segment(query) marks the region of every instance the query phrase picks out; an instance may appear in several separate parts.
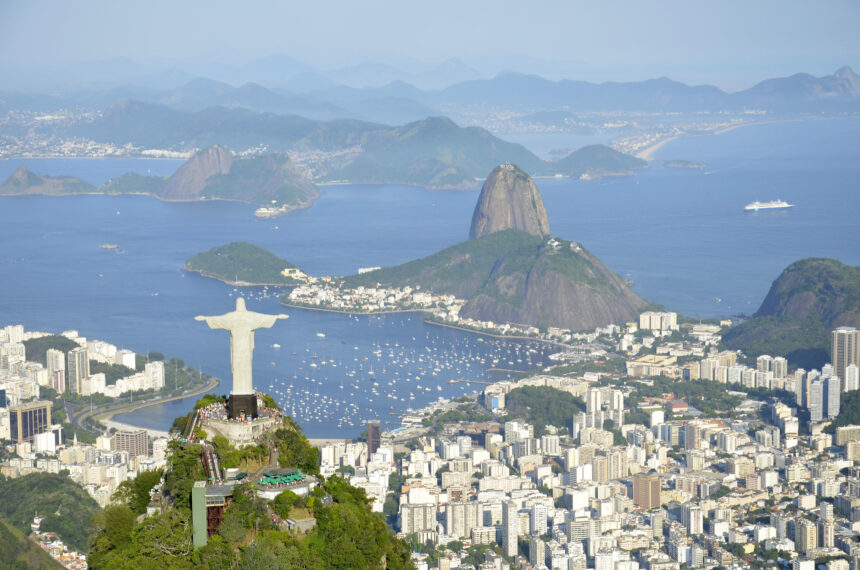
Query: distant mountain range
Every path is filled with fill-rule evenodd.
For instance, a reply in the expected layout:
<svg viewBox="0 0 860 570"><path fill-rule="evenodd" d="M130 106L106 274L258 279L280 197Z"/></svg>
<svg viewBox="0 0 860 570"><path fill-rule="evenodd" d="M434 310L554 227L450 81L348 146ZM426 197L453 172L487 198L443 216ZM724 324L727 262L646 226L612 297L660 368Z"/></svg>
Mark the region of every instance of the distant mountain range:
<svg viewBox="0 0 860 570"><path fill-rule="evenodd" d="M692 86L665 78L633 82L613 82L595 83L573 80L552 81L536 75L504 73L488 80L461 62L451 61L428 73L446 77L447 81L409 83L415 76L387 71L385 66L362 66L324 75L297 65L286 66L295 73L288 80L265 73L233 85L203 77L194 78L176 87L165 88L128 85L99 90L78 91L62 96L0 93L0 107L45 110L79 105L102 110L119 99L127 98L184 111L200 111L214 106L235 107L261 112L296 115L321 120L344 118L392 124L400 124L456 110L497 108L529 112L548 111L590 112L595 111L693 112L700 111L740 111L751 109L782 113L823 111L839 112L860 110L860 78L850 67L843 67L831 75L816 77L803 73L765 80L746 90L730 93L710 85ZM378 80L358 81L361 75Z"/></svg>

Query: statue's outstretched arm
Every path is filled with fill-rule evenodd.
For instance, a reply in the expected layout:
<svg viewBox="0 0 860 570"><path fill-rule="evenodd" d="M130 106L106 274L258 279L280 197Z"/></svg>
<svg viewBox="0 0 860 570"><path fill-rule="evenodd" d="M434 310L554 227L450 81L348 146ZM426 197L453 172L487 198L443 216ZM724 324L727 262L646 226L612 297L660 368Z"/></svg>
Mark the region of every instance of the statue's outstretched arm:
<svg viewBox="0 0 860 570"><path fill-rule="evenodd" d="M194 319L198 321L205 321L211 329L231 329L231 324L228 317L224 315L219 316L195 316Z"/></svg>

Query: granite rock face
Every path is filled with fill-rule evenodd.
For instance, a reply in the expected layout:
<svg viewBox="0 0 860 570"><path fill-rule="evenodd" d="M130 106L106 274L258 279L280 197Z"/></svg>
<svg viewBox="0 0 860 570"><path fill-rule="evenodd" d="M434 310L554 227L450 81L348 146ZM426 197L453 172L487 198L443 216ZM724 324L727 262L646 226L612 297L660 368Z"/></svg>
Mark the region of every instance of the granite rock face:
<svg viewBox="0 0 860 570"><path fill-rule="evenodd" d="M647 303L629 288L625 281L606 267L601 261L578 245L553 238L540 245L530 257L525 259L512 256L501 257L481 288L472 295L460 311L461 316L483 320L524 324L541 327L560 327L577 331L590 330L613 323L623 323L635 319Z"/></svg>
<svg viewBox="0 0 860 570"><path fill-rule="evenodd" d="M504 164L495 168L484 183L471 222L470 239L476 239L492 233L509 229L515 229L540 237L549 236L549 224L544 202L536 186L529 176L515 165Z"/></svg>
<svg viewBox="0 0 860 570"><path fill-rule="evenodd" d="M198 199L206 186L209 178L214 175L224 175L229 173L233 163L233 156L226 148L216 145L198 152L185 163L172 175L167 179L157 192L158 196L167 200L187 200Z"/></svg>

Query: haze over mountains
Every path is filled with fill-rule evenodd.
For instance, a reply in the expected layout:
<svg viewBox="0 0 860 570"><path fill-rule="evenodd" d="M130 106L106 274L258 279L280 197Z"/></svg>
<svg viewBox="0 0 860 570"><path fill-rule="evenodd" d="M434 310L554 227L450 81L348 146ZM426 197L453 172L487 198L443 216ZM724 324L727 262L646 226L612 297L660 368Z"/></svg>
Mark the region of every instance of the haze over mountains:
<svg viewBox="0 0 860 570"><path fill-rule="evenodd" d="M554 81L535 75L507 72L487 79L459 60L451 60L423 74L408 74L387 66L370 64L324 73L287 58L275 58L266 65L247 66L240 72L225 72L222 66L208 70L214 74L197 76L171 69L156 75L134 76L128 72L116 74L112 85L95 83L86 87L5 90L0 95L0 107L47 110L75 105L101 110L121 99L131 99L185 111L198 111L216 106L239 107L254 111L298 115L314 119L352 118L391 124L399 124L449 112L451 108L496 107L522 110L535 109L563 109L573 111L667 111L682 112L757 109L785 112L857 110L860 106L860 77L847 66L820 78L802 72L791 76L766 79L745 90L731 93L711 85L692 86L664 77L642 81L597 83L567 79ZM232 82L209 78L213 76L232 77Z"/></svg>

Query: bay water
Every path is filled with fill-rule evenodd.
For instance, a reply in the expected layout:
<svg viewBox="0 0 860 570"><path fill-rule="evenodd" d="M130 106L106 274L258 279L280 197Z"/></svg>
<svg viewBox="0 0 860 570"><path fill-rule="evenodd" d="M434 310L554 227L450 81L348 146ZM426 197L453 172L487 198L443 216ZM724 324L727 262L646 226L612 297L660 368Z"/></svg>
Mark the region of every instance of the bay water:
<svg viewBox="0 0 860 570"><path fill-rule="evenodd" d="M357 436L367 419L377 418L390 428L397 414L439 398L477 391L482 385L458 380L489 381L500 377L495 369L524 369L546 360L547 349L535 343L513 343L425 324L419 315L352 316L279 307L277 288L237 288L181 270L188 257L230 241L247 241L264 247L315 275L349 274L361 267L392 265L424 256L466 239L478 191L444 191L392 185L328 186L313 207L276 219L255 220L252 205L230 202L167 203L145 196L0 197L0 324L23 323L27 329L57 332L68 329L142 353L152 350L175 356L220 378L229 379L229 343L226 331L211 331L192 317L232 311L236 294L247 296L250 310L288 313L291 319L258 331L254 359L255 386L273 393L312 438ZM536 179L547 206L552 234L581 243L617 273L634 281L634 289L644 298L691 316L712 317L754 313L773 281L790 262L809 256L833 257L851 265L860 265L860 187L860 119L764 124L717 135L677 139L661 148L649 168L629 177L594 180ZM127 170L168 176L180 161L80 159L0 160L0 179L23 163L37 173L77 175L96 185ZM116 417L120 421L163 430L192 403L181 400ZM796 205L792 209L752 214L743 211L745 203L779 198ZM671 158L705 163L705 170L671 169L661 164ZM226 381L215 392L228 393ZM99 247L116 243L116 251Z"/></svg>

